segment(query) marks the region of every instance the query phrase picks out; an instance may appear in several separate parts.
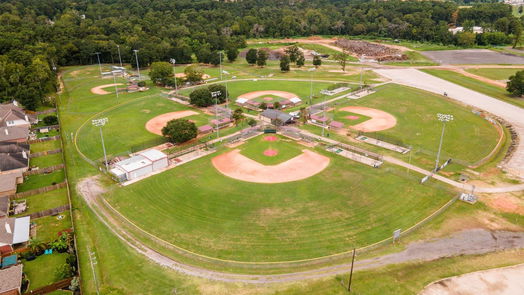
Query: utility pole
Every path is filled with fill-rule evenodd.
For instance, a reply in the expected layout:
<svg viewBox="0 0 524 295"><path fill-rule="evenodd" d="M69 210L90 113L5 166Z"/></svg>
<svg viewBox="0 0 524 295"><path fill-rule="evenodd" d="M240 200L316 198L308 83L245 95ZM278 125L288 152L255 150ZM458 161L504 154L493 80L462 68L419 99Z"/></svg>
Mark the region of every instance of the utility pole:
<svg viewBox="0 0 524 295"><path fill-rule="evenodd" d="M140 82L141 78L139 66L138 56L137 54L139 50L135 49L136 50L133 50L135 54L136 61L138 74L138 79Z"/></svg>
<svg viewBox="0 0 524 295"><path fill-rule="evenodd" d="M114 80L115 89L117 101L118 101L119 95L117 84L116 80L116 76L114 71L112 71L113 76Z"/></svg>
<svg viewBox="0 0 524 295"><path fill-rule="evenodd" d="M171 57L170 61L173 65L174 78L175 88L175 93L176 95L178 90L177 88L176 73L176 69L175 67L176 63L176 59L172 58Z"/></svg>
<svg viewBox="0 0 524 295"><path fill-rule="evenodd" d="M120 45L116 45L118 50L119 59L120 65L120 67L122 67L122 63L120 49Z"/></svg>
<svg viewBox="0 0 524 295"><path fill-rule="evenodd" d="M219 56L220 72L220 79L222 82L222 51L220 51L218 52Z"/></svg>
<svg viewBox="0 0 524 295"><path fill-rule="evenodd" d="M108 122L108 118L106 117L104 118L96 119L92 120L92 125L99 127L101 139L103 149L105 168L106 166L106 172L110 171L109 170L108 167L109 169L107 158L105 146L102 130L102 127Z"/></svg>
<svg viewBox="0 0 524 295"><path fill-rule="evenodd" d="M310 71L310 90L309 103L310 107L312 104L313 88L313 82L312 78L313 76L313 72L317 69L314 67L307 70Z"/></svg>
<svg viewBox="0 0 524 295"><path fill-rule="evenodd" d="M220 136L219 135L219 128L218 111L218 96L222 95L221 94L221 91L213 91L212 93L211 91L211 95L215 100L215 112L216 128L217 140Z"/></svg>
<svg viewBox="0 0 524 295"><path fill-rule="evenodd" d="M356 251L354 247L353 251L351 267L349 280L348 285L348 292L351 292L351 288L352 280L354 265Z"/></svg>
<svg viewBox="0 0 524 295"><path fill-rule="evenodd" d="M434 170L436 173L439 166L439 164L441 151L445 129L446 123L451 121L454 119L453 115L448 114L444 114L438 113L437 116L438 120L442 122L443 123L439 146L436 160L435 164L435 168Z"/></svg>
<svg viewBox="0 0 524 295"><path fill-rule="evenodd" d="M99 71L102 78L102 72L100 58L99 59L100 52L95 52L95 53L97 56L99 68Z"/></svg>

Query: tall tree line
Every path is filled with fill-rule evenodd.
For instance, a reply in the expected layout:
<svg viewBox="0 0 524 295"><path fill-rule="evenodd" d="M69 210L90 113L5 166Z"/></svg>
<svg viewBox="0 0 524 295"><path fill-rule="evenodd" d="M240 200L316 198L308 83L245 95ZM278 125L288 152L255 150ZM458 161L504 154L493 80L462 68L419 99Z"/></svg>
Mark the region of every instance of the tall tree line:
<svg viewBox="0 0 524 295"><path fill-rule="evenodd" d="M133 49L140 49L140 64L146 66L155 61L167 61L174 57L178 63L203 62L214 62L217 50L232 50L245 46L246 38L304 36L320 34L325 35L364 35L462 45L508 43L522 22L511 15L511 6L494 3L479 4L467 9L459 9L457 3L440 1L400 1L374 2L358 0L256 0L221 1L205 0L87 0L83 1L61 0L9 0L0 2L0 100L20 99L28 108L35 108L56 85L53 66L81 64L88 64L96 62L95 52L100 52L102 62L118 62L118 44L123 60L134 64ZM485 28L487 37L455 36L448 32L449 25L463 25L467 28L477 25ZM497 32L498 36L487 36Z"/></svg>

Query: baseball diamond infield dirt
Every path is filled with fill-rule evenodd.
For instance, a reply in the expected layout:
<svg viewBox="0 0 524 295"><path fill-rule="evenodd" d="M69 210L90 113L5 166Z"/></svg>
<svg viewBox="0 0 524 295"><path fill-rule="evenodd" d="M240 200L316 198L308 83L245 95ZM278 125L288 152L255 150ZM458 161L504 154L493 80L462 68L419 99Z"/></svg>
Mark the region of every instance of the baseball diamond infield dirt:
<svg viewBox="0 0 524 295"><path fill-rule="evenodd" d="M295 97L299 97L296 94L284 91L270 90L266 90L264 91L257 91L246 93L243 94L238 96L239 98L252 99L262 96L271 95L282 97L288 99L294 98Z"/></svg>
<svg viewBox="0 0 524 295"><path fill-rule="evenodd" d="M355 106L350 106L339 109L342 111L345 111L371 117L371 119L353 126L350 126L350 128L360 131L365 132L373 132L385 130L394 127L397 123L396 118L392 115L388 113L381 110L371 108Z"/></svg>
<svg viewBox="0 0 524 295"><path fill-rule="evenodd" d="M146 130L150 132L158 135L162 135L161 129L171 120L176 119L187 117L187 116L198 115L198 113L193 111L187 110L185 111L181 111L166 113L155 117L148 121L145 126Z"/></svg>
<svg viewBox="0 0 524 295"><path fill-rule="evenodd" d="M212 158L212 165L221 173L229 177L243 181L258 183L281 183L295 181L305 179L323 171L328 166L330 162L329 158L309 150L304 149L302 154L277 165L267 166L241 155L239 148Z"/></svg>
<svg viewBox="0 0 524 295"><path fill-rule="evenodd" d="M123 85L122 83L118 83L114 84L107 84L98 86L91 88L91 91L93 94L102 95L110 94L112 92L110 92L103 90L103 88L114 87L114 86Z"/></svg>

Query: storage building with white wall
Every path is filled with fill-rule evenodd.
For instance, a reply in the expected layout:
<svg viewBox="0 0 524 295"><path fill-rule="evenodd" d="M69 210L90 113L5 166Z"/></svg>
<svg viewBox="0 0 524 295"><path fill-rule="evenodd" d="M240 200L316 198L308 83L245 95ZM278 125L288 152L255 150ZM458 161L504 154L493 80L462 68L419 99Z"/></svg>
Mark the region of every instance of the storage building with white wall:
<svg viewBox="0 0 524 295"><path fill-rule="evenodd" d="M110 172L120 181L128 181L145 176L159 170L166 168L168 165L168 160L167 155L157 150L152 149L140 152L128 159L117 162L114 167Z"/></svg>

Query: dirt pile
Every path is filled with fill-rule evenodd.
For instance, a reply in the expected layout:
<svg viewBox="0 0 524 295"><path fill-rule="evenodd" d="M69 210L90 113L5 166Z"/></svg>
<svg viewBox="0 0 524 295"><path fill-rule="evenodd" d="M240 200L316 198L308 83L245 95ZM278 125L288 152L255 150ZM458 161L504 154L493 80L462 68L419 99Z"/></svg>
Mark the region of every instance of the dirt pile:
<svg viewBox="0 0 524 295"><path fill-rule="evenodd" d="M371 58L380 61L405 60L409 58L400 51L400 50L386 46L369 42L357 40L338 39L335 43L335 45L348 50L358 56L363 56L364 54L366 58Z"/></svg>

